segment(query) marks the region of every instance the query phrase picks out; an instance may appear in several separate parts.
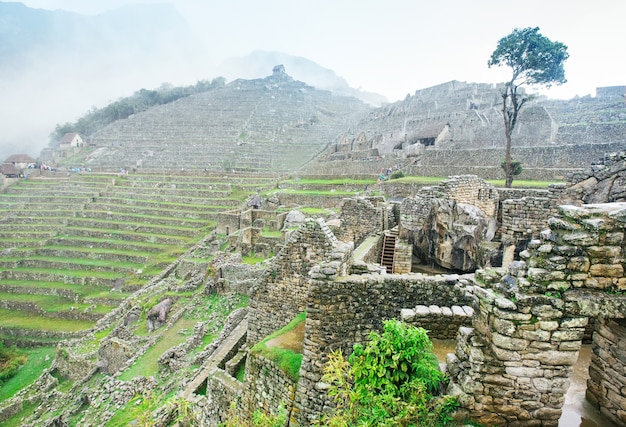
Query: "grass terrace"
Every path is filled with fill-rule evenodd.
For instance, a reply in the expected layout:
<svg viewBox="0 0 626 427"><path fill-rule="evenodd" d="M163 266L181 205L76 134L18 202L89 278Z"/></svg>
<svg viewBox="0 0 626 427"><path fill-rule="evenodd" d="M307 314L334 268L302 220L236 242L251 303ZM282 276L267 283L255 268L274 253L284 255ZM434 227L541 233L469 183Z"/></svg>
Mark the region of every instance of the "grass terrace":
<svg viewBox="0 0 626 427"><path fill-rule="evenodd" d="M33 177L19 181L0 195L0 207L5 208L5 218L0 217L0 303L4 307L1 326L8 330L21 329L21 342L30 338L35 345L42 343L37 331L74 332L91 328L97 319L112 310L126 295L142 286L193 245L214 230L216 213L241 205L250 193L249 188L259 189L273 181L268 178L233 179L211 176L134 174L135 175L76 173L69 176Z"/></svg>

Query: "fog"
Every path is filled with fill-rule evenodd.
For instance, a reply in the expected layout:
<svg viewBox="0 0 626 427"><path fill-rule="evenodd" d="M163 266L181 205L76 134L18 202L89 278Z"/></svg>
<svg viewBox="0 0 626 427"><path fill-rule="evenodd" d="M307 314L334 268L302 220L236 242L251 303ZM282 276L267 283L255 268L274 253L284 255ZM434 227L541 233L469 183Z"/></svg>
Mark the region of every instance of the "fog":
<svg viewBox="0 0 626 427"><path fill-rule="evenodd" d="M568 45L570 58L565 65L567 84L541 92L556 98L595 95L595 87L626 84L624 73L622 17L626 15L626 1L598 0L592 3L585 0L528 0L518 6L498 0L449 0L441 2L402 0L319 1L305 4L288 0L269 0L265 2L250 0L217 1L173 0L163 6L163 0L24 0L25 6L47 10L64 9L78 18L68 31L67 14L54 19L55 24L42 29L38 21L20 22L0 14L0 157L23 152L36 158L56 125L74 121L93 107L102 107L141 88L154 89L166 82L176 85L187 85L224 75L227 79L264 77L272 71L265 64L254 67L250 54L255 51L280 52L293 61L285 65L287 73L312 85L350 87L379 94L393 103L418 89L454 80L491 83L502 82L509 77L508 69L489 69L486 64L499 39L515 28L539 25L543 35ZM6 38L19 50L7 53ZM304 58L320 68L301 67ZM150 4L151 8L127 7Z"/></svg>

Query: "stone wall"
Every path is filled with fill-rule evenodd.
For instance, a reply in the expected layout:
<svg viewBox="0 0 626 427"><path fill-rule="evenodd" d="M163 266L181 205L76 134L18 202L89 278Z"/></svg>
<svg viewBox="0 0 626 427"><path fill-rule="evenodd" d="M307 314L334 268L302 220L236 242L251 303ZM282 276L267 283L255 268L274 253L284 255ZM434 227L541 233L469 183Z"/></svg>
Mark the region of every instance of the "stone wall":
<svg viewBox="0 0 626 427"><path fill-rule="evenodd" d="M294 400L297 383L271 361L261 355L250 352L247 360L245 377L244 382L246 386L243 392L243 401L244 413L251 414L258 409L269 414L275 413L282 406L289 413L291 413Z"/></svg>
<svg viewBox="0 0 626 427"><path fill-rule="evenodd" d="M626 288L623 249L626 245L626 203L561 207L558 216L547 221L550 228L540 233L540 240L531 241L528 250L519 254L525 260L511 263L508 270L499 273L495 270L478 271L476 277L482 285L472 289L480 304L471 328L460 328L456 353L448 356L448 367L451 380L449 391L459 397L461 404L471 418L483 424L498 426L557 426L573 366L578 358L578 354L590 317L599 319L599 331L594 334L596 359L592 368L591 394L603 412L612 412L613 419L624 421L624 413L616 409L625 398L602 378L622 369L615 361L615 355L620 353L619 347L610 345L611 338L603 337L608 329L602 326L606 319L623 319L626 315L626 296L620 292ZM611 328L611 333L619 334L619 328Z"/></svg>
<svg viewBox="0 0 626 427"><path fill-rule="evenodd" d="M501 239L504 244L517 244L522 241L527 241L531 239L537 239L541 231L547 227L548 219L556 213L556 207L553 200L549 198L527 197L519 199L510 199L502 201L501 206L501 228L500 226Z"/></svg>
<svg viewBox="0 0 626 427"><path fill-rule="evenodd" d="M474 309L466 305L464 306L454 305L450 307L442 307L435 305L419 305L412 309L402 309L400 313L401 320L416 327L421 327L427 330L429 338L442 339L456 339L459 328L465 326L470 326L474 315Z"/></svg>
<svg viewBox="0 0 626 427"><path fill-rule="evenodd" d="M198 410L195 414L194 425L203 426L216 426L229 420L235 415L243 417L244 411L243 403L241 398L242 392L242 384L217 367L207 378L202 391L198 390L196 394L191 395L190 400Z"/></svg>
<svg viewBox="0 0 626 427"><path fill-rule="evenodd" d="M626 400L626 349L626 322L622 319L601 319L596 323L596 328L593 338L593 347L589 369L590 377L587 382L587 399L607 417L617 425L626 425L626 408L624 404Z"/></svg>
<svg viewBox="0 0 626 427"><path fill-rule="evenodd" d="M459 397L462 408L466 409L472 419L484 425L495 426L557 426L572 370L572 365L576 363L587 318L564 316L563 300L539 295L528 297L518 296L515 301L497 296L494 292L477 287L475 291L480 301L479 308L473 322L473 328L461 328L457 340L457 349L454 355L448 354L447 365L451 381L448 392Z"/></svg>
<svg viewBox="0 0 626 427"><path fill-rule="evenodd" d="M385 208L384 199L381 197L373 197L369 198L347 198L343 200L340 214L341 226L336 233L336 237L342 241L353 241L355 246L360 245L367 236L377 233L381 233L384 229L385 216L387 212Z"/></svg>
<svg viewBox="0 0 626 427"><path fill-rule="evenodd" d="M458 203L470 204L479 208L488 216L495 217L497 212L499 197L498 192L492 184L487 183L480 178L474 175L463 175L459 176L452 176L448 179L441 182L440 186L442 191Z"/></svg>
<svg viewBox="0 0 626 427"><path fill-rule="evenodd" d="M401 155L389 155L384 159L375 158L356 161L351 160L319 162L310 163L308 173L317 174L359 176L368 175L374 178L381 167L386 167L401 162L407 165L403 167L404 173L410 175L446 177L452 175L463 175L470 174L477 175L484 179L504 179L504 174L500 165L505 156L504 144L487 148L465 149L427 149L420 153L418 163L409 162ZM625 142L598 142L612 139L598 138L594 144L580 144L578 140L571 143L529 147L512 146L512 159L522 161L523 171L516 179L554 180L565 181L571 171L582 171L587 168L590 159L601 159L608 153L624 151Z"/></svg>
<svg viewBox="0 0 626 427"><path fill-rule="evenodd" d="M284 326L298 314L306 309L308 292L310 287L308 275L313 266L331 259L341 259L350 255L353 248L352 243L342 243L337 240L323 220L307 220L298 230L293 232L285 246L275 257L267 274L261 279L257 289L253 292L250 302L250 325L248 335L249 342L255 344L268 335Z"/></svg>

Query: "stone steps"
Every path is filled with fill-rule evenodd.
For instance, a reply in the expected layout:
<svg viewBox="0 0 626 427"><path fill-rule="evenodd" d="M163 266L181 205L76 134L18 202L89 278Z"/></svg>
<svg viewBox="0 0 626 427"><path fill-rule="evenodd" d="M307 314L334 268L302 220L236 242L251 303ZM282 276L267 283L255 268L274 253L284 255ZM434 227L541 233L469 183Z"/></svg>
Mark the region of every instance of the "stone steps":
<svg viewBox="0 0 626 427"><path fill-rule="evenodd" d="M230 196L236 185L247 186L252 182L240 178L235 185L226 178L185 176L99 174L81 173L62 178L29 182L6 193L0 193L0 208L5 207L4 218L0 218L0 309L9 308L18 317L27 317L25 313L55 321L55 316L96 320L107 307L116 305L121 301L118 296L138 289L199 239L208 233L218 212L240 205L240 200ZM41 339L40 332L21 331L10 327L4 334ZM81 310L69 312L64 307L90 307L94 304L98 313L78 314ZM54 314L36 301L55 301L61 308Z"/></svg>

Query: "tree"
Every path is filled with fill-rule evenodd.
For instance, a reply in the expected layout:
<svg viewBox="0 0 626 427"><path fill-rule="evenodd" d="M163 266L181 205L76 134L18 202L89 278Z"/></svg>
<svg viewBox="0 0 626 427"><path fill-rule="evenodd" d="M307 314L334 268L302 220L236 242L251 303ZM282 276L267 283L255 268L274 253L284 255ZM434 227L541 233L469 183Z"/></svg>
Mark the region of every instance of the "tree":
<svg viewBox="0 0 626 427"><path fill-rule="evenodd" d="M506 187L510 187L514 176L511 164L511 137L517 123L519 113L522 107L532 98L523 92L518 93L518 88L523 85L542 85L549 88L553 83L559 85L566 82L563 63L569 57L567 46L559 42L554 42L539 33L539 27L521 29L514 29L512 33L500 39L488 62L488 66L509 66L512 70L512 75L501 94L503 102L502 107L506 141L505 167Z"/></svg>

